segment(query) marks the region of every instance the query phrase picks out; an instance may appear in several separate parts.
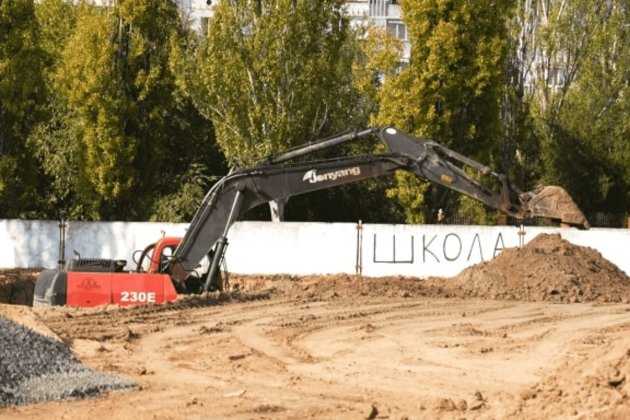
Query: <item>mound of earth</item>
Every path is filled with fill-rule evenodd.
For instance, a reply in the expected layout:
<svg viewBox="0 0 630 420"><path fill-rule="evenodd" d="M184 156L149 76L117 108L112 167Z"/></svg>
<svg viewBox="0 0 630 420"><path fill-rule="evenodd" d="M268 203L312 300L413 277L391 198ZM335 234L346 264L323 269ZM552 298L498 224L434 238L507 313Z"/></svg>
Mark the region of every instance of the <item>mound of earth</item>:
<svg viewBox="0 0 630 420"><path fill-rule="evenodd" d="M0 303L9 303L23 305L32 305L33 293L37 277L41 269L5 269L0 271Z"/></svg>
<svg viewBox="0 0 630 420"><path fill-rule="evenodd" d="M459 275L449 281L448 287L455 294L462 297L527 301L543 301L569 303L580 302L630 302L630 278L624 272L594 249L575 245L561 238L560 234L541 234L523 247L507 249L491 261L475 265L466 269Z"/></svg>

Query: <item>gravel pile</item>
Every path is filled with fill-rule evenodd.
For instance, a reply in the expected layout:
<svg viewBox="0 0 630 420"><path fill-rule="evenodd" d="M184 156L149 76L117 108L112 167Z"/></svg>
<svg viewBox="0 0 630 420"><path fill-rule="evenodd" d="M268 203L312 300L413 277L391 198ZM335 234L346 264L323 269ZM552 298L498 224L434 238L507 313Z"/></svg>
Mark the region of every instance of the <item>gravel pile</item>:
<svg viewBox="0 0 630 420"><path fill-rule="evenodd" d="M91 397L107 391L134 387L131 381L100 373L80 364L64 344L44 336L0 316L0 407L28 404L52 400Z"/></svg>

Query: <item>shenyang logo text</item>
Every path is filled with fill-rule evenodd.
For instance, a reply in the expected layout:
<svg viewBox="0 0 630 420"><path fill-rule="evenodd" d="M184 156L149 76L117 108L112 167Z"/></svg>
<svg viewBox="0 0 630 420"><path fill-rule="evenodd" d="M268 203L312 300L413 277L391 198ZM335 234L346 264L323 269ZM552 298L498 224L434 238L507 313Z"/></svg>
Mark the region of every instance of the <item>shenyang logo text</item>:
<svg viewBox="0 0 630 420"><path fill-rule="evenodd" d="M81 280L81 282L75 287L87 290L91 290L97 288L101 288L97 281L94 279L90 277L86 277Z"/></svg>
<svg viewBox="0 0 630 420"><path fill-rule="evenodd" d="M318 174L316 169L313 169L306 172L303 177L303 181L307 181L307 179L309 183L315 183L325 181L333 181L339 178L350 176L357 176L361 174L361 169L357 166L350 168L344 169Z"/></svg>

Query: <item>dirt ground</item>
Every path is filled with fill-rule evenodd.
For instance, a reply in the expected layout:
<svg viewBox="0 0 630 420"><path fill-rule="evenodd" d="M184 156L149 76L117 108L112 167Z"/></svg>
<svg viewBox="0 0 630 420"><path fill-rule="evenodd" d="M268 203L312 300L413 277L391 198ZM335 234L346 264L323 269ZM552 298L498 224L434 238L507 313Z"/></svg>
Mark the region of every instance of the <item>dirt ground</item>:
<svg viewBox="0 0 630 420"><path fill-rule="evenodd" d="M41 270L37 269L12 269L8 270L0 270L0 303L10 303L20 305L32 305L33 291L36 282L37 276Z"/></svg>
<svg viewBox="0 0 630 420"><path fill-rule="evenodd" d="M0 418L102 418L121 419L232 418L414 419L419 418L473 419L630 418L630 278L591 249L572 245L556 235L542 235L523 248L507 250L490 262L471 267L454 279L362 278L352 276L302 277L278 276L231 276L232 293L186 298L168 305L128 308L106 307L94 309L58 308L37 309L14 305L0 305L0 314L64 340L83 364L133 380L139 386L135 390L115 392L91 399L54 402L0 409Z"/></svg>

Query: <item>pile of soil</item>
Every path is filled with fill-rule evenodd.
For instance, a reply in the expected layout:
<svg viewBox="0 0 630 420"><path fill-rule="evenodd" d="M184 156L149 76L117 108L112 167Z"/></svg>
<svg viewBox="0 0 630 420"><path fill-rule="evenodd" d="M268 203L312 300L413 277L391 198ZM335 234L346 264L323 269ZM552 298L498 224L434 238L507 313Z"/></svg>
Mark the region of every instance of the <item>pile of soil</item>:
<svg viewBox="0 0 630 420"><path fill-rule="evenodd" d="M18 268L14 269L6 269L0 270L0 303L7 303L23 305L32 305L34 287L41 269L31 269Z"/></svg>
<svg viewBox="0 0 630 420"><path fill-rule="evenodd" d="M448 287L455 294L463 298L468 297L525 301L545 301L561 303L590 302L630 302L630 278L624 272L594 249L575 245L561 238L560 234L541 234L523 247L507 249L491 261L469 267L457 276L448 281Z"/></svg>

